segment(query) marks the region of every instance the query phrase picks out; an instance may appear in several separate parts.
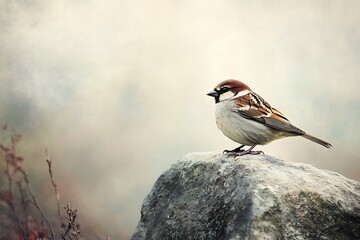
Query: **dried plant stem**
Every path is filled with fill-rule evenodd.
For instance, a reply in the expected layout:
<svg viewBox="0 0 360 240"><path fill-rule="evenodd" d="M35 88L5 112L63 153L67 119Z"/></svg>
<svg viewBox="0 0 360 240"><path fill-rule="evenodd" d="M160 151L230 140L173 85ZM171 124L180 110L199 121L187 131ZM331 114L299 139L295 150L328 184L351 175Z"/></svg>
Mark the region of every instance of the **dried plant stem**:
<svg viewBox="0 0 360 240"><path fill-rule="evenodd" d="M14 200L13 191L13 179L10 172L10 169L8 159L6 162L6 167L4 171L7 177L8 181L8 190L9 198L7 203L12 212L12 216L16 224L16 225L24 239L28 239L22 227L19 219L16 213L16 205Z"/></svg>
<svg viewBox="0 0 360 240"><path fill-rule="evenodd" d="M21 204L24 216L25 222L27 221L28 211L28 204L25 195L27 194L24 191L24 189L21 181L18 181L16 182L20 193L20 196ZM30 233L29 228L27 223L25 223L24 226L26 233Z"/></svg>
<svg viewBox="0 0 360 240"><path fill-rule="evenodd" d="M53 230L53 229L49 221L46 217L38 203L36 199L35 195L31 190L30 185L29 187L29 182L27 174L24 170L20 169L22 170L18 170L23 174L24 178L24 181L26 184L27 189L31 197L32 201L29 201L34 204L35 208L36 207L47 224L50 230L51 238L53 240L55 240L55 236Z"/></svg>
<svg viewBox="0 0 360 240"><path fill-rule="evenodd" d="M46 161L48 165L48 169L52 184L56 198L57 202L58 218L59 216L60 225L63 222L60 208L60 194L59 196L57 185L54 179L54 177L52 169L52 162L48 154L47 148L46 150L45 148L46 156L47 160Z"/></svg>
<svg viewBox="0 0 360 240"><path fill-rule="evenodd" d="M32 192L30 188L29 187L28 185L28 191L32 199L32 203L33 203L40 213L43 219L44 219L48 226L50 230L51 238L53 240L55 240L55 238L53 230L51 225L49 221L46 217L38 203L35 196Z"/></svg>

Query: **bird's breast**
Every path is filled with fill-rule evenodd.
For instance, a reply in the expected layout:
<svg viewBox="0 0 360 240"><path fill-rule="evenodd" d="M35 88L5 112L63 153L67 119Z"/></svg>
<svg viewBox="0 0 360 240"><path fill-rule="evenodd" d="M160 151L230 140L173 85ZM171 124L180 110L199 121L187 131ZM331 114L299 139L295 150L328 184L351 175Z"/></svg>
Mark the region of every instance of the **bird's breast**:
<svg viewBox="0 0 360 240"><path fill-rule="evenodd" d="M233 101L223 101L216 104L216 109L215 113L216 117L216 123L218 127L223 133L226 136L237 143L246 145L251 146L261 144L259 145L263 145L269 142L278 138L275 130L271 129L264 125L253 120L246 119L239 114L237 110L237 107Z"/></svg>

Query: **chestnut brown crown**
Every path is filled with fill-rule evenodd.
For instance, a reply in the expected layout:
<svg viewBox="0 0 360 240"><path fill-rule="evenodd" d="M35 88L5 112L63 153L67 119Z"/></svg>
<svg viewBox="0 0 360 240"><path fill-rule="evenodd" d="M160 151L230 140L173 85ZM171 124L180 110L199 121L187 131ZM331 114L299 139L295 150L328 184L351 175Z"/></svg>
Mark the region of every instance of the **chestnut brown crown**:
<svg viewBox="0 0 360 240"><path fill-rule="evenodd" d="M247 90L251 91L251 89L245 84L240 81L232 79L228 79L221 82L216 86L214 90L216 91L229 90L233 92L235 94L242 91Z"/></svg>

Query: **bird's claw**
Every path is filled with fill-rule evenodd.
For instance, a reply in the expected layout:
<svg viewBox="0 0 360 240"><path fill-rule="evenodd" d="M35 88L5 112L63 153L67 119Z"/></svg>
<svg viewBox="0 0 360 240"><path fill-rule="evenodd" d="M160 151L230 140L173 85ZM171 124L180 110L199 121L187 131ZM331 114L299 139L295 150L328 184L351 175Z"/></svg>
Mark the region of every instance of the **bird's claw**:
<svg viewBox="0 0 360 240"><path fill-rule="evenodd" d="M240 148L244 147L243 145L233 150L224 150L223 153L228 155L229 158L231 156L236 157L241 156L249 154L250 155L258 155L260 154L265 155L263 151L252 151L252 149L256 146L250 147L250 148L246 150L243 150Z"/></svg>
<svg viewBox="0 0 360 240"><path fill-rule="evenodd" d="M246 151L241 149L245 146L243 145L240 146L232 150L224 150L223 153L224 154L230 153L230 155L234 153L245 152L243 151Z"/></svg>
<svg viewBox="0 0 360 240"><path fill-rule="evenodd" d="M225 150L224 149L223 154L234 153L235 153L239 151L229 150ZM240 152L245 150L242 150L238 152Z"/></svg>

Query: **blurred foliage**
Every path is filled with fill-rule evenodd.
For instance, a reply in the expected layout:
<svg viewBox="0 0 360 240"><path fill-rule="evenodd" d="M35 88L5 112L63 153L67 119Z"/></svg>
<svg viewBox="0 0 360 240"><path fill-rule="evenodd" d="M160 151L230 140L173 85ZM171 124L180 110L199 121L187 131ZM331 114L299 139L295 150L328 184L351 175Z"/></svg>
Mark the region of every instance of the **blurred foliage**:
<svg viewBox="0 0 360 240"><path fill-rule="evenodd" d="M77 239L81 239L79 228L81 226L76 222L77 210L70 207L70 203L64 207L65 211L64 215L66 222L63 221L62 213L60 209L59 196L53 174L50 157L47 155L47 161L49 173L56 198L58 210L58 219L55 223L51 223L46 215L45 215L36 199L35 195L31 190L28 176L23 166L24 158L17 153L17 146L21 139L21 135L16 133L9 133L5 124L1 129L1 134L4 138L0 144L1 155L0 156L0 167L3 174L0 175L0 225L1 229L0 234L0 239L23 239L28 240L45 239L49 239L53 240L59 238L64 240ZM52 226L59 226L57 229Z"/></svg>

